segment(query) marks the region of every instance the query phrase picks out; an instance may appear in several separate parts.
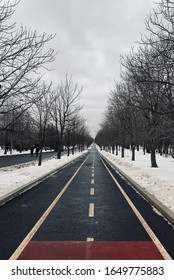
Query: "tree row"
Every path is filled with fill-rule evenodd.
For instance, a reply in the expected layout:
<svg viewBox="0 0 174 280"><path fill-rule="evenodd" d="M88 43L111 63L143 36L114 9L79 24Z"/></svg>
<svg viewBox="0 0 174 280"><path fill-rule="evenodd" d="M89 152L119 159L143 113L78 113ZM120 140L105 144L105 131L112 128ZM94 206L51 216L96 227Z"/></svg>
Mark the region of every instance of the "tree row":
<svg viewBox="0 0 174 280"><path fill-rule="evenodd" d="M161 155L171 153L173 156L174 140L174 131L173 127L174 121L174 59L174 1L168 0L161 0L147 17L145 22L146 26L147 34L142 36L136 47L133 47L128 54L121 55L121 71L120 80L114 83L113 89L109 92L108 105L104 114L103 120L101 124L101 128L96 137L96 142L102 147L110 146L114 152L115 148L117 153L118 146L122 146L122 157L124 157L124 147L130 147L132 151L132 160L135 160L135 148L141 146L146 151L151 154L151 167L157 167L156 154L157 150Z"/></svg>
<svg viewBox="0 0 174 280"><path fill-rule="evenodd" d="M19 2L18 0L13 0L6 1L0 0L0 101L0 144L4 149L5 153L10 149L16 145L22 152L22 149L30 147L31 145L38 146L40 151L39 164L41 166L42 153L43 147L48 146L57 150L57 157L60 158L63 146L66 146L69 154L69 147L81 146L92 141L87 127L81 113L82 106L80 103L80 97L82 90L73 80L72 76L67 74L63 80L58 82L56 86L51 82L44 81L45 72L51 71L51 64L56 58L57 53L49 46L55 35L39 34L36 30L34 32L23 26L17 27L17 23L11 23L12 16L16 7Z"/></svg>

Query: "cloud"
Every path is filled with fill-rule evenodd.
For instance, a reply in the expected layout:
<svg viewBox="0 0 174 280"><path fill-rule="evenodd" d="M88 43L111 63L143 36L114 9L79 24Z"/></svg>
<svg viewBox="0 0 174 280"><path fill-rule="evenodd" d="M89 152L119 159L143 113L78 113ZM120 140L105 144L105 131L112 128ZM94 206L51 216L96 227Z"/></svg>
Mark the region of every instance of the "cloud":
<svg viewBox="0 0 174 280"><path fill-rule="evenodd" d="M145 28L144 21L146 16L152 9L154 5L152 0L124 0L120 1L112 0L50 0L21 0L16 9L15 17L18 23L22 23L32 29L37 29L39 33L46 32L50 34L58 33L52 43L54 48L60 51L54 64L55 71L47 73L47 78L52 79L55 83L60 81L64 76L67 71L73 75L75 81L84 88L83 96L83 100L85 104L83 112L88 121L89 128L94 136L99 126L101 115L105 108L108 93L113 84L114 79L119 79L120 71L120 55L128 52L133 44L140 38L140 33L145 33Z"/></svg>

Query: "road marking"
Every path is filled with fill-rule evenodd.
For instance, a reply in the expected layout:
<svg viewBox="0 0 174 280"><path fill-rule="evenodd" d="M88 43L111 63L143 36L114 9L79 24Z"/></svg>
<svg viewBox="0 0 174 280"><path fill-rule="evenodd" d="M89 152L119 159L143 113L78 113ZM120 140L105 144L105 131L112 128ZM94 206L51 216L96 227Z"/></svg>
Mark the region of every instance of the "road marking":
<svg viewBox="0 0 174 280"><path fill-rule="evenodd" d="M94 188L91 188L90 191L90 195L93 196L94 196Z"/></svg>
<svg viewBox="0 0 174 280"><path fill-rule="evenodd" d="M93 186L94 182L94 179L91 179L91 183Z"/></svg>
<svg viewBox="0 0 174 280"><path fill-rule="evenodd" d="M89 206L89 217L94 217L94 203L90 203Z"/></svg>
<svg viewBox="0 0 174 280"><path fill-rule="evenodd" d="M86 241L88 242L93 241L94 241L94 238L90 237L87 237Z"/></svg>
<svg viewBox="0 0 174 280"><path fill-rule="evenodd" d="M172 260L172 258L171 257L163 246L160 241L152 230L147 223L138 210L128 196L122 188L121 186L112 174L104 162L102 158L101 159L105 167L114 181L125 198L129 205L130 206L137 217L148 234L151 238L154 243L160 252L164 259L168 260Z"/></svg>
<svg viewBox="0 0 174 280"><path fill-rule="evenodd" d="M94 177L94 173L92 173L92 177Z"/></svg>
<svg viewBox="0 0 174 280"><path fill-rule="evenodd" d="M80 166L74 174L66 184L59 194L57 196L44 213L31 230L18 247L15 251L11 256L9 259L10 260L16 260L22 252L34 235L40 227L49 214L52 210L58 201L64 193L77 174L82 167L86 161L88 159L89 155L88 156Z"/></svg>

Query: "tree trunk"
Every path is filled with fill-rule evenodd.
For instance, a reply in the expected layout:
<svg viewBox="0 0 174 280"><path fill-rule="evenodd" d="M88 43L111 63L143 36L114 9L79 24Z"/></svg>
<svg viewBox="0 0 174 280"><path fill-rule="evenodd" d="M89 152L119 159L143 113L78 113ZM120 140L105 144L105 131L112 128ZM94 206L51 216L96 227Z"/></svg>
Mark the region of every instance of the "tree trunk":
<svg viewBox="0 0 174 280"><path fill-rule="evenodd" d="M11 135L10 148L10 154L12 154L13 146L13 139Z"/></svg>
<svg viewBox="0 0 174 280"><path fill-rule="evenodd" d="M125 148L125 139L123 137L121 148L121 157L124 158L125 154L124 152Z"/></svg>
<svg viewBox="0 0 174 280"><path fill-rule="evenodd" d="M151 153L150 145L148 143L146 146L146 151L147 153Z"/></svg>
<svg viewBox="0 0 174 280"><path fill-rule="evenodd" d="M168 146L165 146L165 157L169 156L168 155Z"/></svg>
<svg viewBox="0 0 174 280"><path fill-rule="evenodd" d="M20 153L22 153L22 144L20 142Z"/></svg>
<svg viewBox="0 0 174 280"><path fill-rule="evenodd" d="M121 157L124 158L124 143L121 147Z"/></svg>
<svg viewBox="0 0 174 280"><path fill-rule="evenodd" d="M74 155L74 151L75 147L73 145L72 150L72 155Z"/></svg>
<svg viewBox="0 0 174 280"><path fill-rule="evenodd" d="M68 145L67 150L67 156L71 155L70 154L70 149Z"/></svg>
<svg viewBox="0 0 174 280"><path fill-rule="evenodd" d="M61 152L62 148L63 136L62 131L60 134L60 141L58 145L57 159L61 159Z"/></svg>
<svg viewBox="0 0 174 280"><path fill-rule="evenodd" d="M115 150L114 144L112 147L112 154L114 154Z"/></svg>
<svg viewBox="0 0 174 280"><path fill-rule="evenodd" d="M39 153L39 157L38 166L41 166L42 162L42 148L43 150L42 146Z"/></svg>
<svg viewBox="0 0 174 280"><path fill-rule="evenodd" d="M118 145L116 145L116 155L118 155Z"/></svg>
<svg viewBox="0 0 174 280"><path fill-rule="evenodd" d="M7 154L8 150L8 143L7 145L8 141L8 134L6 130L5 135L5 145L4 154Z"/></svg>
<svg viewBox="0 0 174 280"><path fill-rule="evenodd" d="M156 155L155 148L154 144L152 144L151 151L151 167L158 167L157 163L156 162Z"/></svg>
<svg viewBox="0 0 174 280"><path fill-rule="evenodd" d="M61 145L58 146L57 159L61 159Z"/></svg>
<svg viewBox="0 0 174 280"><path fill-rule="evenodd" d="M134 161L135 161L135 145L133 144L131 144L132 157L131 160Z"/></svg>

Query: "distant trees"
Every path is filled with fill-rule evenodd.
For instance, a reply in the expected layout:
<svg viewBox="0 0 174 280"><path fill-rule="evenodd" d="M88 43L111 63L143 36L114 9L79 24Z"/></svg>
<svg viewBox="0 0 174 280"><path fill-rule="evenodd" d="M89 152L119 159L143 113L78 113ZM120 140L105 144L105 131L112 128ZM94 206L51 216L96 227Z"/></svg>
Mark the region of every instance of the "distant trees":
<svg viewBox="0 0 174 280"><path fill-rule="evenodd" d="M79 103L80 93L81 95L82 88L79 88L77 83L74 83L74 82L72 78L73 77L66 74L65 80L61 82L53 92L52 101L52 116L56 130L56 137L58 141L58 149L57 158L61 159L61 153L63 142L63 137L65 133L65 129L66 130L70 129L70 126L72 126L73 120L75 117L79 112L82 107Z"/></svg>
<svg viewBox="0 0 174 280"><path fill-rule="evenodd" d="M1 121L3 122L4 126L8 123L8 129L4 130L2 130L0 134L1 138L1 142L0 145L4 146L4 153L5 155L9 149L12 154L12 148L15 146L22 153L22 149L27 147L28 146L28 142L31 136L31 134L29 134L26 138L26 136L30 130L31 125L30 121L30 117L28 113L29 112L22 113L21 115L21 110L19 109L11 112L10 109L8 114L7 112ZM10 107L11 109L11 104Z"/></svg>
<svg viewBox="0 0 174 280"><path fill-rule="evenodd" d="M10 147L17 147L21 152L24 148L29 149L31 145L39 148L39 160L38 164L41 165L42 161L42 152L44 147L48 147L57 151L57 158L61 158L61 152L66 146L68 156L70 153L70 146L72 150L72 155L74 152L75 146L79 147L79 151L82 151L82 147L90 145L93 140L90 134L83 118L80 113L82 106L79 102L80 100L80 94L82 89L73 81L72 76L66 75L65 80L60 82L55 90L53 87L52 83L46 84L45 82L38 84L37 89L38 94L40 97L37 102L33 104L29 110L21 114L20 110L10 111L5 115L4 122L7 117L7 123L11 123L8 130L6 130L6 138L5 136L0 139L2 139L0 144L4 146L5 142L6 151ZM26 119L28 122L24 123Z"/></svg>
<svg viewBox="0 0 174 280"><path fill-rule="evenodd" d="M1 67L0 74L0 145L4 147L5 153L14 146L21 151L28 148L32 145L39 146L40 151L39 156L39 165L41 165L42 157L42 151L45 145L49 146L57 151L57 157L61 158L61 151L66 142L74 147L83 141L80 135L81 125L79 114L82 107L79 101L82 89L73 81L72 76L67 74L64 81L61 81L55 89L52 83L47 83L43 81L44 72L50 69L48 65L54 61L56 57L56 52L47 46L55 36L44 33L39 35L37 31L32 31L23 26L17 27L16 23L11 23L12 16L17 5L20 0L0 0L0 63ZM86 137L90 138L89 134L84 135L83 142L84 144Z"/></svg>
<svg viewBox="0 0 174 280"><path fill-rule="evenodd" d="M130 53L121 57L122 70L121 77L121 82L115 84L110 96L107 117L105 114L104 123L108 120L108 128L113 122L113 113L115 117L114 118L115 127L112 131L110 138L109 145L113 145L112 140L114 136L115 146L119 143L123 149L124 143L132 148L132 160L136 159L134 152L137 145L143 145L144 149L151 153L151 167L157 167L156 156L156 150L167 152L169 146L173 145L171 139L174 135L174 131L173 127L174 121L174 97L173 92L174 88L174 65L173 61L174 53L174 30L173 32L174 18L173 14L174 8L174 2L169 0L162 0L147 18L146 23L146 27L150 34L142 37L139 46L136 50L132 49Z"/></svg>
<svg viewBox="0 0 174 280"><path fill-rule="evenodd" d="M77 133L79 125L80 125L80 117L78 113L76 114L75 112L74 116L71 116L71 118L68 118L65 132L64 137L64 142L67 148L67 154L69 157L70 151L70 147L72 147L72 154L74 153L74 149L76 144L77 144L77 137L78 133Z"/></svg>
<svg viewBox="0 0 174 280"><path fill-rule="evenodd" d="M81 90L73 80L71 76L66 75L65 80L60 82L55 90L53 87L52 83L46 84L45 82L38 84L37 89L38 94L40 97L37 102L33 103L29 111L22 114L19 109L6 114L7 122L12 124L6 132L7 137L3 141L7 147L17 145L19 150L22 151L22 147L30 148L31 144L39 148L39 160L38 165L41 165L42 161L42 152L44 147L47 146L54 148L57 153L57 158L61 159L61 152L66 145L68 157L69 155L71 146L73 155L75 146L79 146L79 150L81 151L81 146L87 146L91 144L93 140L85 124L85 120L81 117L80 112L82 105L79 103ZM26 116L30 122L27 133L23 134L23 130L25 129L24 120L24 116ZM12 135L18 135L18 139L17 139ZM19 139L23 138L25 141L21 140L19 145Z"/></svg>

